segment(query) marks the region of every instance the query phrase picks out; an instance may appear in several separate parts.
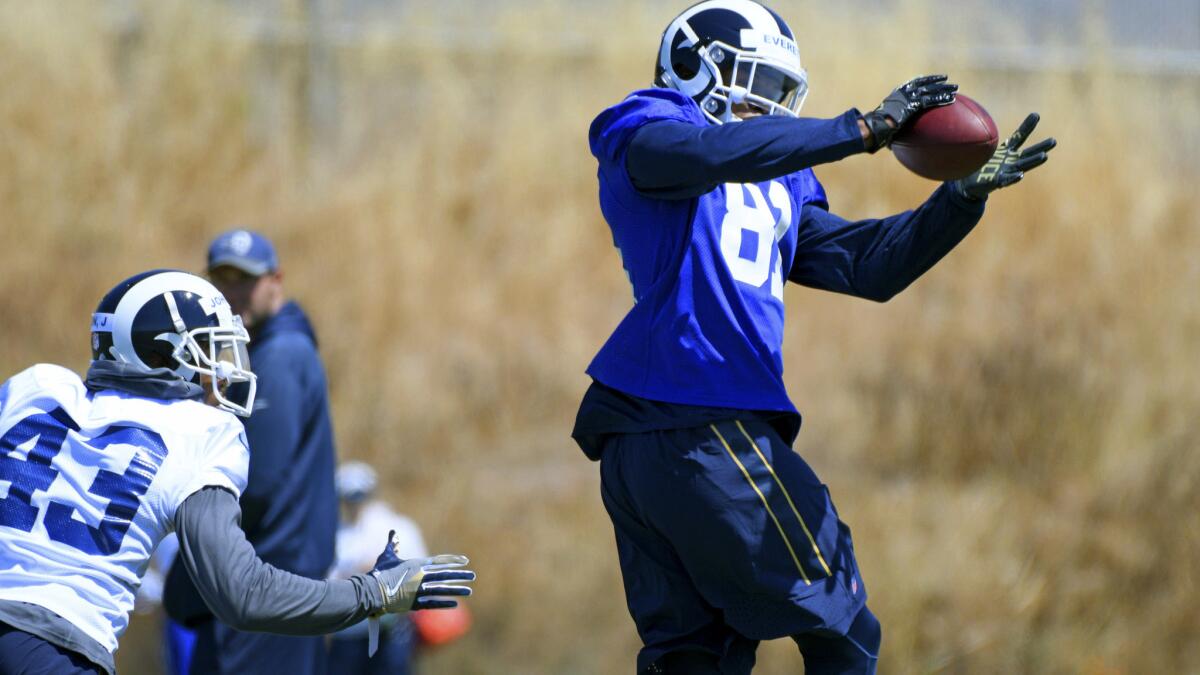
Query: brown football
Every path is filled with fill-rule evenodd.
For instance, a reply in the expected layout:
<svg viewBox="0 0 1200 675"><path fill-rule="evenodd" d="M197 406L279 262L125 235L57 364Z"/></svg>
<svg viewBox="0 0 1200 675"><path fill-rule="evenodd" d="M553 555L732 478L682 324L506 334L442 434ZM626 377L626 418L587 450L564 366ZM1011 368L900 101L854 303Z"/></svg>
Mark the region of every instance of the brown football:
<svg viewBox="0 0 1200 675"><path fill-rule="evenodd" d="M959 94L954 103L921 112L894 136L890 147L900 163L913 172L925 178L942 181L959 179L976 171L991 157L998 145L999 139L997 127L985 109L969 97Z"/></svg>

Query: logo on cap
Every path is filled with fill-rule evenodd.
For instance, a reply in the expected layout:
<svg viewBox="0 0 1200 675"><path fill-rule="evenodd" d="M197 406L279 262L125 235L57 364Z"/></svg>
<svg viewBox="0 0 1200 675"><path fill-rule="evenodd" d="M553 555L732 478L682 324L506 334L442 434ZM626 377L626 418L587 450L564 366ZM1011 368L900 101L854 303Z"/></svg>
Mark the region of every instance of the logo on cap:
<svg viewBox="0 0 1200 675"><path fill-rule="evenodd" d="M251 249L253 242L252 236L247 231L237 231L229 238L229 246L232 252L240 256L245 256Z"/></svg>

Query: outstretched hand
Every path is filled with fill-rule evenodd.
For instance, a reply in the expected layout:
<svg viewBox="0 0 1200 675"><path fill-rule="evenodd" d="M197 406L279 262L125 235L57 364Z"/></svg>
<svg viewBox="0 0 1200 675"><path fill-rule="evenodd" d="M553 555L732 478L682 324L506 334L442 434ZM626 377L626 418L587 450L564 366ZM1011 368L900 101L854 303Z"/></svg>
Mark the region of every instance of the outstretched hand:
<svg viewBox="0 0 1200 675"><path fill-rule="evenodd" d="M928 75L915 78L897 88L874 110L865 114L863 120L871 134L868 144L868 150L873 153L880 149L889 145L893 136L911 120L914 115L923 110L950 104L954 102L958 85L947 83L947 75Z"/></svg>
<svg viewBox="0 0 1200 675"><path fill-rule="evenodd" d="M432 557L403 560L397 555L395 534L393 530L389 535L387 545L369 574L378 581L384 600L384 613L393 613L419 609L451 608L457 606L456 596L469 596L473 590L468 584L476 579L475 572L463 568L469 561L467 557L459 555L437 555Z"/></svg>
<svg viewBox="0 0 1200 675"><path fill-rule="evenodd" d="M1047 161L1049 152L1056 146L1056 139L1048 138L1022 151L1020 149L1039 122L1040 116L1036 113L1031 113L1011 136L997 148L991 159L979 170L967 177L956 181L957 190L969 199L982 200L993 191L1013 184L1021 180L1026 172L1039 166Z"/></svg>

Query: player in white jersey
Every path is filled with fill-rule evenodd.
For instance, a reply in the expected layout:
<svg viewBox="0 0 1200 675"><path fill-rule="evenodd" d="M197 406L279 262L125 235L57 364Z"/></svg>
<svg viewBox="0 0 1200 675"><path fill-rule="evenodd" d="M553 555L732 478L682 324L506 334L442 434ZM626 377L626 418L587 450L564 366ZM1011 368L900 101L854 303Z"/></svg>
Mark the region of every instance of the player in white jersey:
<svg viewBox="0 0 1200 675"><path fill-rule="evenodd" d="M446 555L400 561L390 539L372 572L344 580L318 581L289 574L260 562L239 528L238 498L247 481L248 450L241 423L232 413L244 416L252 409L255 385L246 350L248 335L219 292L205 280L183 272L156 270L123 281L102 300L92 320L93 361L85 381L59 365L34 365L0 386L0 552L0 673L114 673L113 655L134 603L135 592L159 541L171 530L179 536L181 557L207 604L222 621L239 629L294 634L327 634L379 614L456 605L452 596L469 595L474 573L464 569L466 557Z"/></svg>

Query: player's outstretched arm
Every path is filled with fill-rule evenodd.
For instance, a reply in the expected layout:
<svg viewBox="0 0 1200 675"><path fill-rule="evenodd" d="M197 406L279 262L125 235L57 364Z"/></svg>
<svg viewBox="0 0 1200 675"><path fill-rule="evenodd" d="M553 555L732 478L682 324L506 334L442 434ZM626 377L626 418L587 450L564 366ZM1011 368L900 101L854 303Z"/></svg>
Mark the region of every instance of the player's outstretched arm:
<svg viewBox="0 0 1200 675"><path fill-rule="evenodd" d="M973 229L984 213L984 203L972 201L960 195L953 184L944 184L924 203L916 209L883 218L849 221L815 204L804 205L802 212L796 251L788 277L790 281L811 287L852 295L880 302L886 301L904 289L939 261Z"/></svg>
<svg viewBox="0 0 1200 675"><path fill-rule="evenodd" d="M817 165L839 160L865 150L863 137L858 125L858 112L852 110L837 118L823 119L763 116L721 125L703 126L668 120L651 122L638 129L631 138L625 158L625 167L635 187L648 196L663 199L688 199L709 192L717 185L730 182L745 183L766 181Z"/></svg>
<svg viewBox="0 0 1200 675"><path fill-rule="evenodd" d="M876 109L861 116L855 109L830 120L773 116L753 117L740 122L717 125L697 125L671 120L662 120L646 124L636 131L630 140L625 158L626 169L635 187L649 196L665 199L688 199L705 193L722 183L745 183L766 181L807 168L840 160L865 150L873 152L889 144L893 135L922 110L952 103L958 86L947 82L944 74L916 78L896 88Z"/></svg>
<svg viewBox="0 0 1200 675"><path fill-rule="evenodd" d="M991 159L979 170L967 177L956 181L955 185L960 194L972 200L982 200L993 191L1012 185L1021 180L1025 173L1047 162L1049 152L1056 147L1056 140L1050 137L1022 151L1021 148L1039 122L1040 116L1036 113L1031 113L1011 136L997 148Z"/></svg>
<svg viewBox="0 0 1200 675"><path fill-rule="evenodd" d="M466 559L451 555L452 561L439 562L440 556L396 567L397 572L376 570L344 580L313 580L288 573L260 561L238 525L241 510L235 497L223 488L209 487L190 495L177 510L175 521L180 543L179 556L205 602L220 620L239 630L299 635L315 635L337 631L371 616L425 606L417 600L426 597L469 594L461 591L444 592L438 587L444 583L438 574L452 568L458 575L450 585L459 590L475 576L462 568ZM415 591L407 581L410 575L418 578Z"/></svg>
<svg viewBox="0 0 1200 675"><path fill-rule="evenodd" d="M916 209L884 218L850 222L813 204L803 207L797 250L788 280L810 286L885 302L901 291L932 267L966 236L982 216L985 199L990 192L1016 183L1029 171L1045 163L1056 142L1052 137L1025 149L1020 150L1040 120L1034 112L998 150L985 166L967 178L944 184L926 202Z"/></svg>

